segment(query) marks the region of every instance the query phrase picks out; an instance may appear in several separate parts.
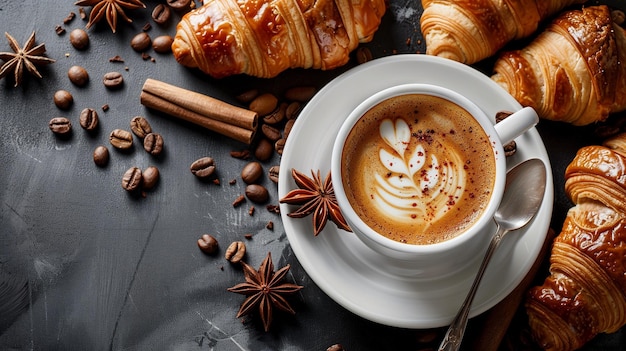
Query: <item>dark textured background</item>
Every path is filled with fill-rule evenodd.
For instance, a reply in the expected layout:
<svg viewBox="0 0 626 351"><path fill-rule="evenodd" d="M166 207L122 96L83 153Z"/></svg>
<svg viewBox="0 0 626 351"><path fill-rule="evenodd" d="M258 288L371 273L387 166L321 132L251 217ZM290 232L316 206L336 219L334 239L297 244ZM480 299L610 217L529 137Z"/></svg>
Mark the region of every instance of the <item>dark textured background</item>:
<svg viewBox="0 0 626 351"><path fill-rule="evenodd" d="M159 1L146 1L147 10L127 12L135 21L131 24L119 23L116 35L103 22L89 30L91 45L86 51L77 51L70 45L68 34L58 36L54 30L71 11L78 12L72 1L0 0L0 31L12 34L21 45L34 30L39 43L46 43L47 55L58 62L41 69L43 80L28 76L21 87L13 88L11 78L0 81L0 349L67 350L201 350L323 350L338 342L349 350L413 350L421 347L421 332L381 326L361 318L343 309L318 289L298 263L289 246L279 216L258 205L254 217L247 214L250 203L235 209L230 204L245 188L238 174L246 161L230 158L229 151L245 149L246 145L146 109L138 102L141 88L146 78L154 78L236 104L235 95L251 88L280 94L293 85L313 85L319 88L356 63L354 59L346 67L330 72L292 70L272 79L258 79L241 76L215 80L178 65L172 56L148 52L156 61L146 61L129 47L129 41L150 20L150 12ZM277 267L292 264L288 279L306 287L290 299L297 312L295 317L278 312L270 332L264 333L257 318L234 318L243 296L227 292L226 288L244 280L240 269L223 260L224 249L231 241L240 240L248 233L254 235L248 244L247 261L256 268L269 251ZM415 0L393 1L373 42L368 45L376 58L399 53L425 52L419 28L420 4ZM538 128L550 153L556 186L553 228L559 229L570 203L562 192L562 173L580 146L596 143L591 127L579 128L542 121ZM126 128L134 115L144 115L165 140L165 154L152 158L138 145L129 153L116 152L108 144L108 133L115 128ZM120 186L121 175L130 166L146 167L155 164L161 171L161 183L144 198L131 197ZM201 156L215 157L221 186L199 181L188 171L190 163ZM101 126L96 134L88 134L78 126L78 113L85 107L94 107L100 115ZM624 331L595 339L585 350L621 350L626 343ZM61 115L72 119L75 133L68 139L56 138L47 127L49 119ZM199 251L195 242L203 232L217 236L222 248L217 256L208 256ZM89 71L92 81L84 88L74 87L65 74L71 65L81 65ZM108 71L122 71L126 84L120 91L107 91L99 80ZM60 111L53 105L52 96L57 89L68 89L76 100L70 111ZM93 164L91 152L98 144L108 145L112 156L107 168L98 168ZM165 28L154 24L149 35L174 34L179 15ZM276 186L265 177L263 183L271 190L270 204L277 204ZM84 27L86 22L77 17L65 30ZM112 64L107 59L119 54L126 62ZM0 37L0 51L11 51L5 39ZM265 170L281 161L277 156L264 164ZM489 61L476 65L488 73ZM269 220L275 223L274 231L264 228ZM111 107L106 113L100 109L105 103ZM227 184L233 177L239 180L234 186ZM604 3L623 4L618 0Z"/></svg>

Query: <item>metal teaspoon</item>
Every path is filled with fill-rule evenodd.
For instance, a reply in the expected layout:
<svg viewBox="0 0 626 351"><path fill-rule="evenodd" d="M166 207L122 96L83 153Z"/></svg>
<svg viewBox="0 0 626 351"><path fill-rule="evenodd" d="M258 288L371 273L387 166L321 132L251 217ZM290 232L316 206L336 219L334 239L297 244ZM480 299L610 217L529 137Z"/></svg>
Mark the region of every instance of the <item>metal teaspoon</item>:
<svg viewBox="0 0 626 351"><path fill-rule="evenodd" d="M544 163L538 159L530 159L516 166L507 173L505 191L499 207L494 216L494 220L497 225L497 232L492 238L477 274L468 294L459 311L448 329L442 342L439 347L438 351L451 351L459 349L465 332L471 305L481 280L491 258L504 236L509 232L522 228L532 219L539 209L544 195L546 183L546 169Z"/></svg>

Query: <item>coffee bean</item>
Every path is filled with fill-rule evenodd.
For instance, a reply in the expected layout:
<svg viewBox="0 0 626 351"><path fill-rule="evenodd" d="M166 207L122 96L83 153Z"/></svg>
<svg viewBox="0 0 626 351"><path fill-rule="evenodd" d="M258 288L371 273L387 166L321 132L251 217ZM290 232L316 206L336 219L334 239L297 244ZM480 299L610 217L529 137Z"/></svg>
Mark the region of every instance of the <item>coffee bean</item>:
<svg viewBox="0 0 626 351"><path fill-rule="evenodd" d="M208 254L213 254L217 252L218 248L218 242L216 238L209 234L204 234L198 239L197 244L201 251Z"/></svg>
<svg viewBox="0 0 626 351"><path fill-rule="evenodd" d="M280 166L276 165L274 166L273 166L269 169L268 174L270 180L275 183L278 183L280 168Z"/></svg>
<svg viewBox="0 0 626 351"><path fill-rule="evenodd" d="M267 124L263 124L261 127L262 132L265 137L271 141L274 142L281 138L281 131L276 128Z"/></svg>
<svg viewBox="0 0 626 351"><path fill-rule="evenodd" d="M122 188L130 192L139 189L142 182L142 170L137 167L130 167L124 174L122 178Z"/></svg>
<svg viewBox="0 0 626 351"><path fill-rule="evenodd" d="M288 89L285 93L285 98L290 101L305 102L309 100L315 95L316 91L316 87L306 86L299 87L293 87Z"/></svg>
<svg viewBox="0 0 626 351"><path fill-rule="evenodd" d="M80 87L84 86L88 83L89 79L89 75L86 69L80 66L72 66L68 71L68 77L71 82L76 85Z"/></svg>
<svg viewBox="0 0 626 351"><path fill-rule="evenodd" d="M152 14L152 18L155 22L156 23L160 25L166 24L169 20L171 16L171 12L170 7L165 5L166 4L158 4L153 10Z"/></svg>
<svg viewBox="0 0 626 351"><path fill-rule="evenodd" d="M241 177L243 181L247 184L251 184L256 182L262 175L263 171L262 165L258 162L252 161L254 162L250 162L244 166L241 172Z"/></svg>
<svg viewBox="0 0 626 351"><path fill-rule="evenodd" d="M286 115L286 110L288 105L286 102L282 102L277 109L276 109L271 113L263 117L263 121L264 123L273 125L282 122Z"/></svg>
<svg viewBox="0 0 626 351"><path fill-rule="evenodd" d="M78 28L71 31L69 37L70 42L72 46L78 50L82 50L86 49L89 45L89 37L86 31L82 29Z"/></svg>
<svg viewBox="0 0 626 351"><path fill-rule="evenodd" d="M136 35L131 39L130 44L133 50L137 51L138 52L142 52L149 48L151 46L152 42L150 36L145 32L140 32L140 33Z"/></svg>
<svg viewBox="0 0 626 351"><path fill-rule="evenodd" d="M269 160L272 156L274 151L274 147L271 142L267 139L266 138L262 138L259 142L256 148L254 153L256 158L261 161L265 161Z"/></svg>
<svg viewBox="0 0 626 351"><path fill-rule="evenodd" d="M82 128L88 131L94 131L98 126L99 121L99 117L96 111L92 108L86 108L81 111L79 118L79 122Z"/></svg>
<svg viewBox="0 0 626 351"><path fill-rule="evenodd" d="M212 157L204 157L195 161L191 164L190 169L191 173L197 177L203 179L210 177L215 171L215 163Z"/></svg>
<svg viewBox="0 0 626 351"><path fill-rule="evenodd" d="M55 117L50 120L49 125L50 130L54 133L60 135L66 135L70 133L71 131L71 124L70 120L65 117Z"/></svg>
<svg viewBox="0 0 626 351"><path fill-rule="evenodd" d="M250 89L236 96L236 98L239 102L243 103L248 104L258 96L259 96L259 90L257 89Z"/></svg>
<svg viewBox="0 0 626 351"><path fill-rule="evenodd" d="M174 40L173 36L167 35L157 36L153 41L152 46L155 52L160 53L167 53L171 52L171 46Z"/></svg>
<svg viewBox="0 0 626 351"><path fill-rule="evenodd" d="M93 159L95 164L100 167L103 167L107 165L109 161L109 153L108 149L104 146L97 146L93 153Z"/></svg>
<svg viewBox="0 0 626 351"><path fill-rule="evenodd" d="M173 8L174 9L179 10L186 9L190 9L191 1L192 0L167 0L167 4Z"/></svg>
<svg viewBox="0 0 626 351"><path fill-rule="evenodd" d="M275 110L278 105L278 99L273 94L265 93L258 96L250 102L249 109L255 112L260 116L264 116L269 114Z"/></svg>
<svg viewBox="0 0 626 351"><path fill-rule="evenodd" d="M257 184L251 184L246 187L245 192L247 198L251 201L257 203L262 203L266 202L269 198L269 193L267 189L261 185Z"/></svg>
<svg viewBox="0 0 626 351"><path fill-rule="evenodd" d="M361 64L372 60L372 54L369 48L365 47L359 47L357 50L355 56L356 54L357 63Z"/></svg>
<svg viewBox="0 0 626 351"><path fill-rule="evenodd" d="M146 135L152 133L152 129L151 126L146 118L140 116L136 116L131 119L130 124L130 128L133 133L140 139L144 139Z"/></svg>
<svg viewBox="0 0 626 351"><path fill-rule="evenodd" d="M143 182L142 185L142 189L147 190L151 190L158 183L160 174L158 168L154 166L148 166L142 173Z"/></svg>
<svg viewBox="0 0 626 351"><path fill-rule="evenodd" d="M284 148L286 143L286 139L282 138L277 141L276 142L274 146L276 152L280 155L282 155L283 151Z"/></svg>
<svg viewBox="0 0 626 351"><path fill-rule="evenodd" d="M302 105L299 101L294 101L290 103L289 104L286 110L286 118L290 120L295 119L296 119L301 109Z"/></svg>
<svg viewBox="0 0 626 351"><path fill-rule="evenodd" d="M289 119L285 125L283 131L283 136L286 140L287 139L295 122L295 119Z"/></svg>
<svg viewBox="0 0 626 351"><path fill-rule="evenodd" d="M115 89L118 88L122 86L124 81L123 78L122 74L118 72L109 72L104 75L103 80L104 86L111 89Z"/></svg>
<svg viewBox="0 0 626 351"><path fill-rule="evenodd" d="M224 258L232 263L238 263L242 260L246 253L246 246L244 242L240 241L235 241L230 244L226 250Z"/></svg>
<svg viewBox="0 0 626 351"><path fill-rule="evenodd" d="M73 102L73 97L71 93L65 90L60 90L56 91L53 97L54 104L59 108L63 110L67 110L72 106Z"/></svg>
<svg viewBox="0 0 626 351"><path fill-rule="evenodd" d="M131 148L133 144L133 138L131 133L125 130L119 129L114 129L110 134L109 138L110 142L115 148L123 150L127 150Z"/></svg>
<svg viewBox="0 0 626 351"><path fill-rule="evenodd" d="M162 136L157 133L150 133L145 136L143 144L145 150L153 156L157 156L161 154L163 147L164 142Z"/></svg>

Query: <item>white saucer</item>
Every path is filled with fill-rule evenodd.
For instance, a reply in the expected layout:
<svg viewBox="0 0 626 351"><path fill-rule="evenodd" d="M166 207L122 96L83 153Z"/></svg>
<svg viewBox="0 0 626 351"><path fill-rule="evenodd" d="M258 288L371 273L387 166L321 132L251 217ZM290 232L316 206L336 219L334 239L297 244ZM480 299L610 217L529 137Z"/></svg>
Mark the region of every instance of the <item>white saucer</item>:
<svg viewBox="0 0 626 351"><path fill-rule="evenodd" d="M385 325L408 328L432 328L449 324L463 301L478 268L480 256L467 267L452 275L428 280L404 277L389 270L386 258L374 252L357 239L354 234L339 230L331 221L317 237L313 236L311 216L296 220L287 216L295 207L281 204L281 215L289 242L300 263L315 283L330 297L345 308L362 317ZM294 168L309 175L311 170L321 170L324 177L330 169L331 149L336 135L343 121L360 102L374 93L394 85L409 83L430 83L454 90L470 98L491 117L501 110L517 110L522 107L507 93L486 76L470 67L453 61L419 54L408 54L387 57L363 64L339 76L324 87L304 108L290 134L282 156L278 190L281 198L296 186L289 171ZM470 316L475 316L489 309L506 297L523 279L538 256L550 224L554 194L552 174L548 172L546 191L540 211L533 221L519 232L509 234L496 252L478 290ZM507 160L509 168L529 158L540 158L551 170L547 152L537 131L532 129L516 140L518 152Z"/></svg>

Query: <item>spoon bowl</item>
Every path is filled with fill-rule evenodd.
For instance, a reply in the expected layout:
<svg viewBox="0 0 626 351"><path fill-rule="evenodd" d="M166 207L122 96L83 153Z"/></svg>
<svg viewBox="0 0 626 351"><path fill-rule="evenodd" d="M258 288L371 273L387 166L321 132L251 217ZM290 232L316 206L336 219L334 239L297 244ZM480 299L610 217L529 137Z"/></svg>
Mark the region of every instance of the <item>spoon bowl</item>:
<svg viewBox="0 0 626 351"><path fill-rule="evenodd" d="M471 305L483 275L493 254L506 234L523 227L530 222L537 212L544 196L546 184L546 167L540 159L530 159L516 166L507 173L505 189L500 205L493 218L497 225L497 232L492 238L477 274L468 294L459 311L450 326L440 346L438 351L450 351L459 350L466 327Z"/></svg>

